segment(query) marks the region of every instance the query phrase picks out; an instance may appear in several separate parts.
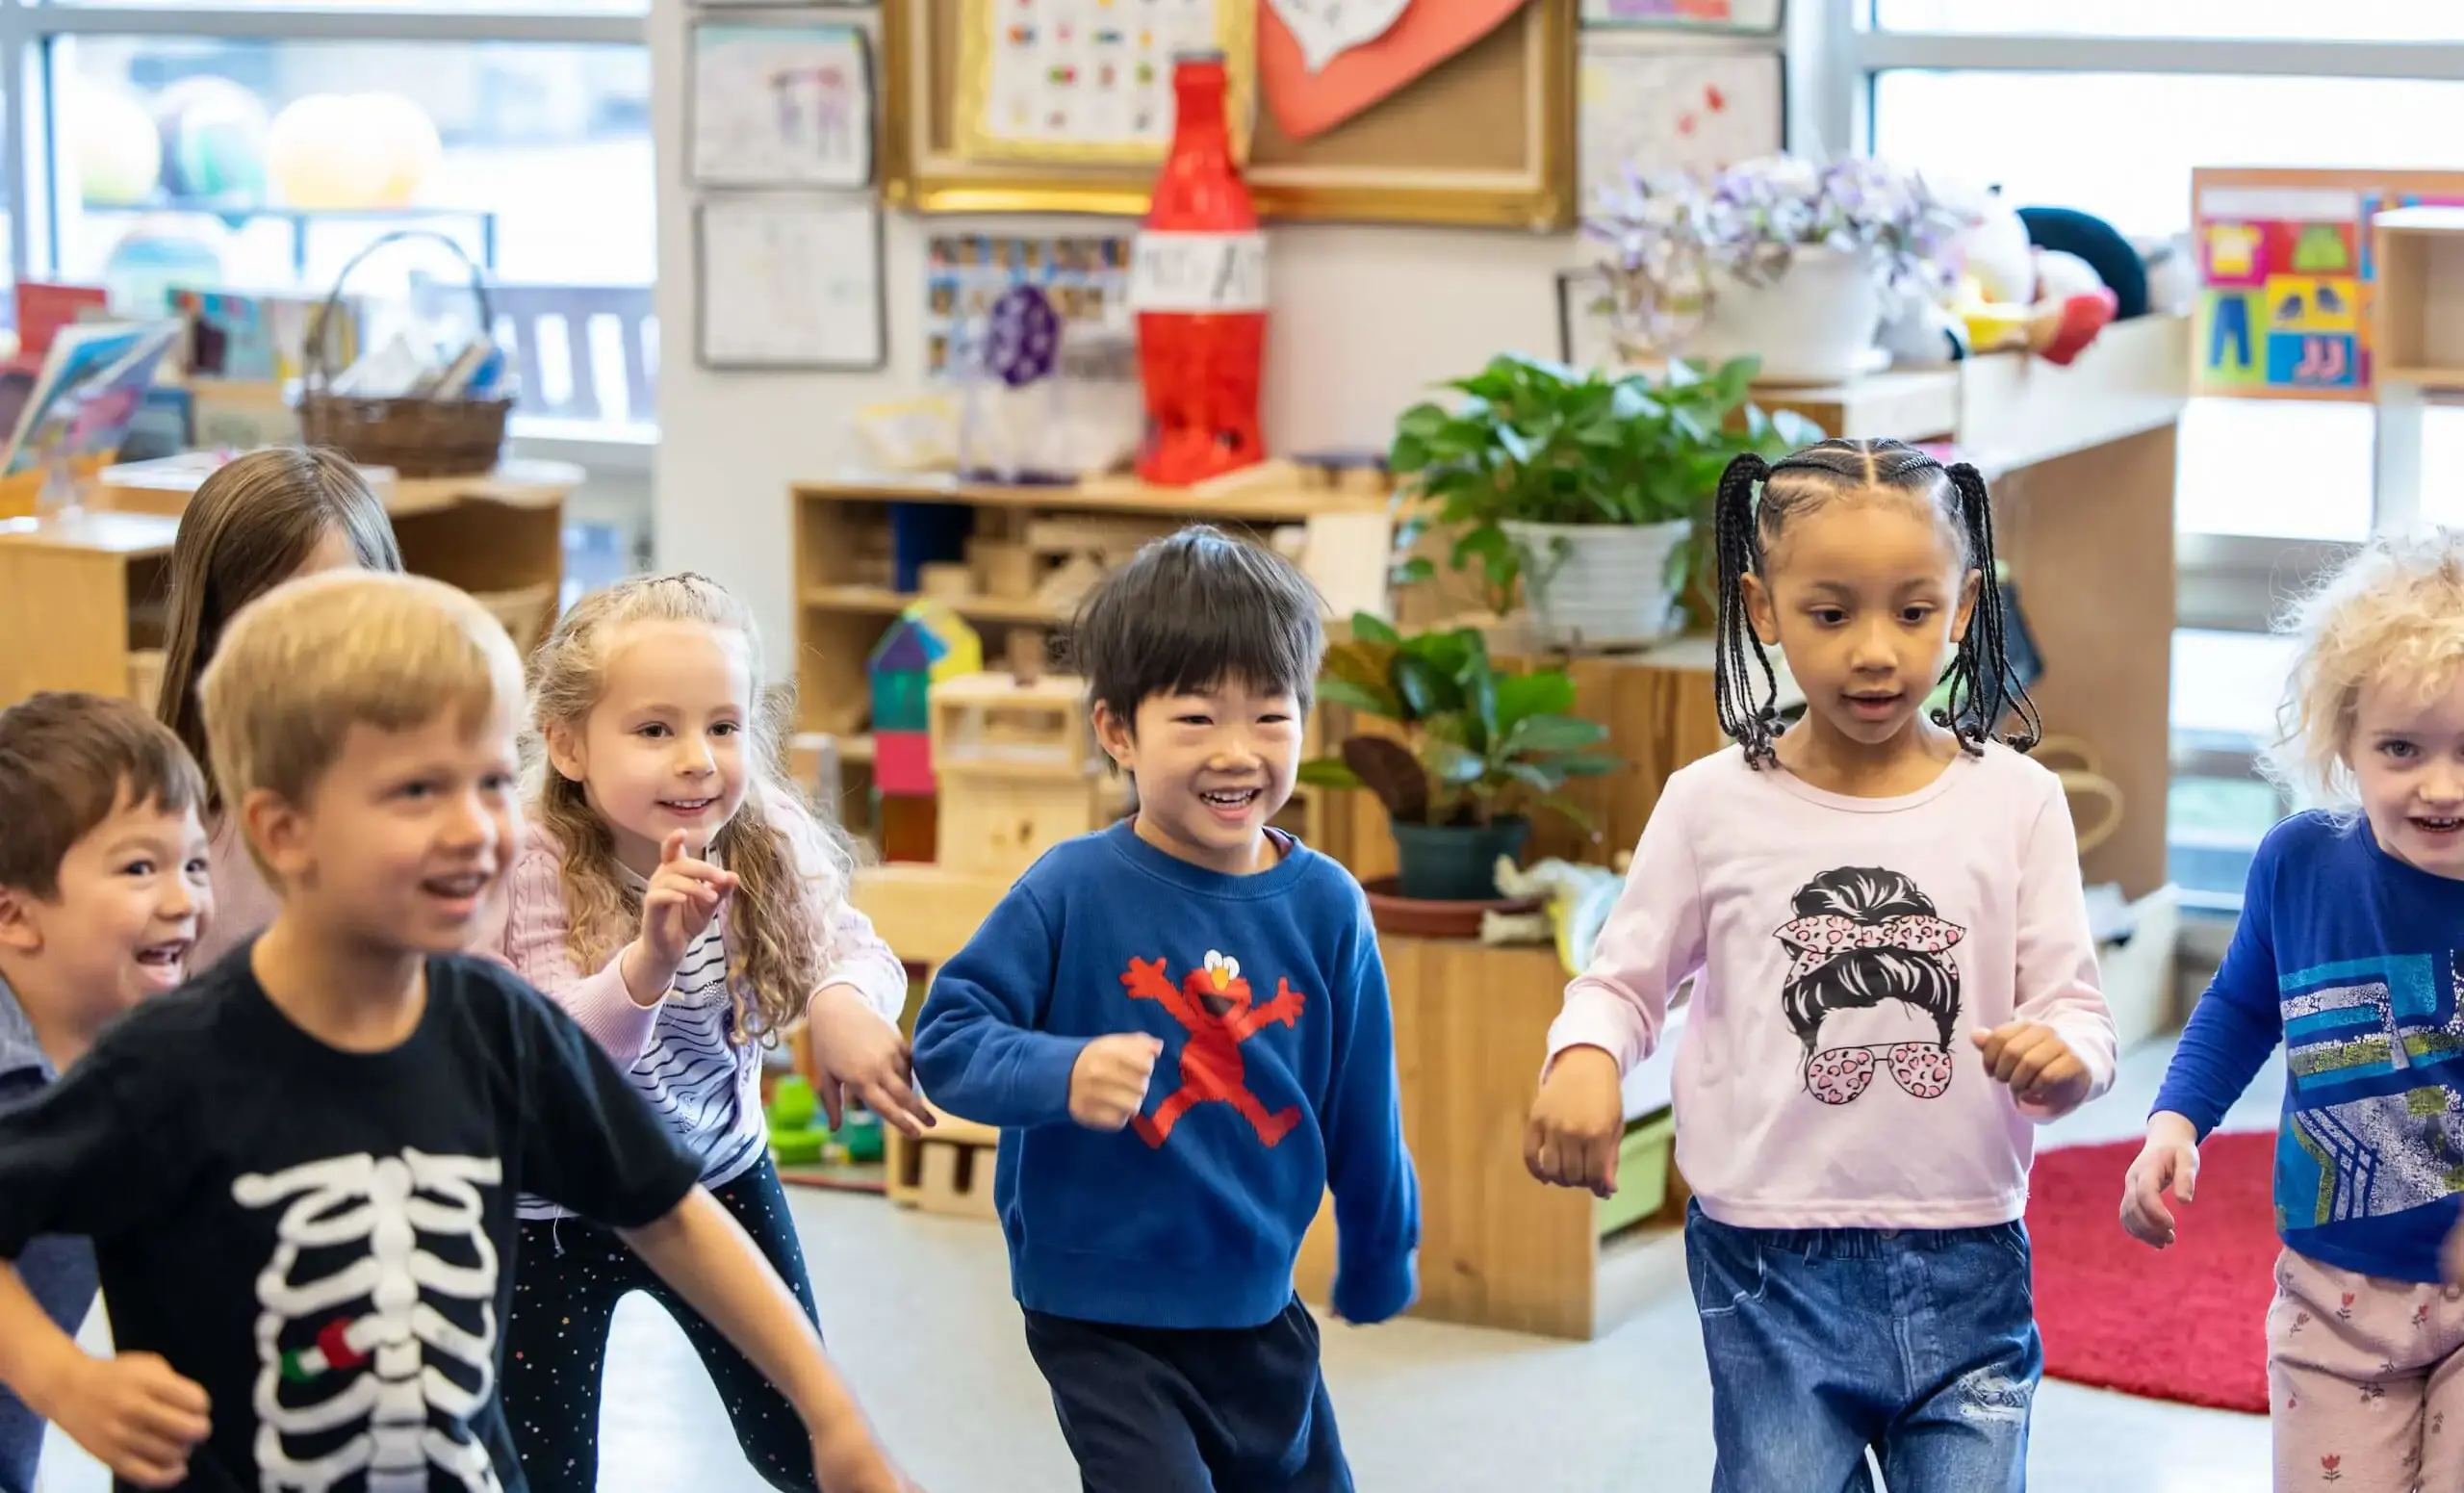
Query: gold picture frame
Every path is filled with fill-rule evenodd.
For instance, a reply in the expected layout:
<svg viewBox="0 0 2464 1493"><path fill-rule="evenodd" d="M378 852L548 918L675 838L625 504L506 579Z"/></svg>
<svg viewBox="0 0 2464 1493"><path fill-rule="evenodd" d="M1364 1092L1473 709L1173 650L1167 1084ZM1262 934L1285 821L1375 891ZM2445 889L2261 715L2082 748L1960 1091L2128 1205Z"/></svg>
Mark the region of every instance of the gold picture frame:
<svg viewBox="0 0 2464 1493"><path fill-rule="evenodd" d="M1576 16L1578 0L1527 0L1505 24L1362 115L1304 142L1282 139L1268 111L1258 108L1245 172L1262 214L1273 219L1445 224L1554 232L1572 226L1575 217ZM925 213L1063 213L1139 217L1148 209L1152 164L984 158L966 155L957 134L963 0L883 0L881 143L885 196L890 203Z"/></svg>
<svg viewBox="0 0 2464 1493"><path fill-rule="evenodd" d="M1150 167L1161 163L1169 142L1041 142L1000 136L988 130L983 122L992 91L1001 0L961 0L956 94L952 126L960 151L969 159L1136 165ZM1214 0L1213 40L1226 59L1225 110L1235 159L1246 160L1256 93L1255 44L1255 0Z"/></svg>

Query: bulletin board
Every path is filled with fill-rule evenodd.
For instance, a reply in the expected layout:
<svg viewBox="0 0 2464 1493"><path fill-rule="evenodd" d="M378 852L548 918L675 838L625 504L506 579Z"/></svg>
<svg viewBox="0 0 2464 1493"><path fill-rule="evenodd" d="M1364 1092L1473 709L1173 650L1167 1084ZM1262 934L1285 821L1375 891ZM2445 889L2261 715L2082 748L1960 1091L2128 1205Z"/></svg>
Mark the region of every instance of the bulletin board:
<svg viewBox="0 0 2464 1493"><path fill-rule="evenodd" d="M1554 230L1572 226L1575 215L1575 18L1578 0L1521 0L1495 28L1353 116L1300 141L1286 134L1263 105L1254 112L1244 170L1262 213L1273 219L1435 223ZM1070 212L1135 216L1144 214L1155 167L1146 161L1133 164L969 155L962 145L961 55L967 0L886 0L883 9L885 192L891 202L927 212Z"/></svg>
<svg viewBox="0 0 2464 1493"><path fill-rule="evenodd" d="M2193 227L2200 288L2194 320L2194 376L2195 393L2237 397L2357 401L2373 399L2371 311L2376 279L2373 257L2373 220L2381 210L2421 205L2464 205L2464 172L2238 167L2196 169L2193 179Z"/></svg>

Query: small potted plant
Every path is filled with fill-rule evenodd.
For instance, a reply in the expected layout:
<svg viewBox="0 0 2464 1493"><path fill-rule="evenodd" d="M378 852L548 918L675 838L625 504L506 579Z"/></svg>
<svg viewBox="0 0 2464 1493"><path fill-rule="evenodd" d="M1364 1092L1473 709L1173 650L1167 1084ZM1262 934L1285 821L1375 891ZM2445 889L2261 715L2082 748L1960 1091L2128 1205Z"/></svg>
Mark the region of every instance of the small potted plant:
<svg viewBox="0 0 2464 1493"><path fill-rule="evenodd" d="M1752 160L1714 173L1628 174L1622 183L1604 190L1584 231L1603 245L1608 304L1624 340L1637 352L1714 358L1757 355L1767 380L1810 383L1835 382L1865 372L1886 311L1913 295L1936 296L1949 286L1952 248L1967 219L1935 198L1920 176L1868 158L1842 158L1825 165L1779 154Z"/></svg>
<svg viewBox="0 0 2464 1493"><path fill-rule="evenodd" d="M1373 615L1354 616L1349 639L1329 647L1320 698L1401 728L1399 735L1362 734L1345 739L1338 756L1311 760L1299 768L1300 782L1317 787L1367 789L1388 810L1399 851L1399 892L1406 898L1451 901L1496 900L1495 868L1500 857L1518 858L1529 833L1531 812L1549 811L1590 832L1591 820L1562 790L1572 778L1607 773L1617 759L1594 750L1607 735L1604 726L1572 715L1576 687L1561 670L1499 673L1479 632L1469 628L1402 635Z"/></svg>
<svg viewBox="0 0 2464 1493"><path fill-rule="evenodd" d="M1822 437L1819 427L1790 412L1768 415L1746 400L1757 364L1743 358L1713 368L1679 361L1656 375L1638 370L1611 375L1507 353L1477 373L1447 384L1461 396L1453 407L1424 402L1402 413L1389 455L1390 468L1436 505L1426 520L1453 533L1452 564L1477 565L1494 611L1506 613L1520 584L1544 644L1567 647L1652 643L1682 627L1680 598L1693 554L1692 535L1730 459L1748 450L1774 456ZM1407 581L1425 573L1408 566L1397 578Z"/></svg>

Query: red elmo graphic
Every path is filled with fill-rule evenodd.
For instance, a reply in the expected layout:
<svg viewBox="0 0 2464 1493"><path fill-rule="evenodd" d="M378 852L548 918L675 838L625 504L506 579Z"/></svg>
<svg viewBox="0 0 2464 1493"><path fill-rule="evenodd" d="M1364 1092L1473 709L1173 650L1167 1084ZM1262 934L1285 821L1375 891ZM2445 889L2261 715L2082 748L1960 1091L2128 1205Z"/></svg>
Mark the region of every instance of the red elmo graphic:
<svg viewBox="0 0 2464 1493"><path fill-rule="evenodd" d="M1191 971L1179 988L1168 978L1166 960L1132 960L1121 981L1132 998L1159 1001L1189 1032L1179 1058L1181 1088L1165 1099L1153 1115L1137 1117L1132 1127L1152 1148L1162 1146L1180 1119L1197 1103L1225 1101L1246 1118L1266 1146L1273 1146L1299 1122L1300 1111L1295 1106L1270 1114L1245 1085L1245 1066L1238 1045L1270 1023L1296 1024L1305 998L1280 979L1275 997L1264 1007L1253 1006L1251 989L1239 975L1237 962L1210 953L1206 968Z"/></svg>

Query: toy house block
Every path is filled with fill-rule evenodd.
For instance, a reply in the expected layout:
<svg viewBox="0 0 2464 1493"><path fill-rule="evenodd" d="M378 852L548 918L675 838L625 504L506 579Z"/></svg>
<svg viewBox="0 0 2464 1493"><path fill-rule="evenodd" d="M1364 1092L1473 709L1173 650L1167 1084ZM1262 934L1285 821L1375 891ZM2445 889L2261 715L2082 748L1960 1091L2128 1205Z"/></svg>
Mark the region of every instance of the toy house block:
<svg viewBox="0 0 2464 1493"><path fill-rule="evenodd" d="M923 731L885 730L875 733L875 783L878 790L886 796L929 797L936 791L936 784L931 737Z"/></svg>
<svg viewBox="0 0 2464 1493"><path fill-rule="evenodd" d="M937 1124L917 1139L886 1127L886 1192L891 1202L923 1211L994 1220L993 1181L999 1131L936 1111Z"/></svg>

